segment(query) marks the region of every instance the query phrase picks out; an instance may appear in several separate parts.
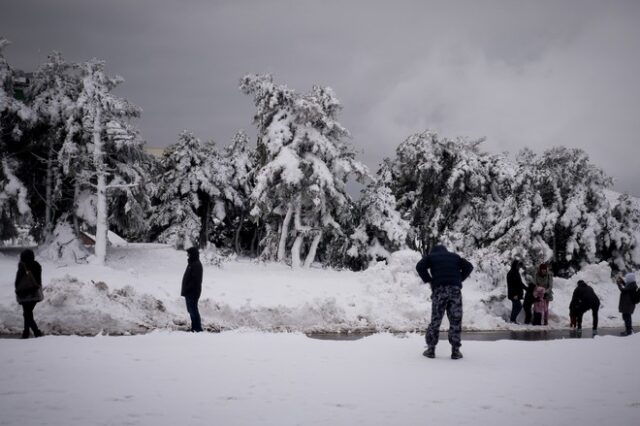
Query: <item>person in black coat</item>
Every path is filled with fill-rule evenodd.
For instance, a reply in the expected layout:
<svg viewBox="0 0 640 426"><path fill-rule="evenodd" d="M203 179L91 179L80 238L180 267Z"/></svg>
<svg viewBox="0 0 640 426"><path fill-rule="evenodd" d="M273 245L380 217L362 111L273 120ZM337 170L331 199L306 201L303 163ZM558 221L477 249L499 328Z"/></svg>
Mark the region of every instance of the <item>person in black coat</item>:
<svg viewBox="0 0 640 426"><path fill-rule="evenodd" d="M527 289L522 280L519 270L521 266L520 262L517 259L512 262L511 268L507 274L507 289L508 297L512 304L512 309L509 322L517 324L517 317L522 309L522 302L524 291Z"/></svg>
<svg viewBox="0 0 640 426"><path fill-rule="evenodd" d="M525 317L524 322L526 324L531 324L533 319L532 310L535 299L534 295L535 285L530 282L525 285L525 293L523 303L523 309L525 313Z"/></svg>
<svg viewBox="0 0 640 426"><path fill-rule="evenodd" d="M616 283L620 291L619 306L619 311L622 315L625 326L625 331L621 334L625 335L629 335L633 334L632 321L632 315L635 309L635 304L633 300L633 295L638 289L636 281L635 273L627 273L624 278L620 277L617 278Z"/></svg>
<svg viewBox="0 0 640 426"><path fill-rule="evenodd" d="M449 341L452 347L451 359L463 358L459 349L461 345L462 307L462 298L461 294L462 282L472 273L473 265L459 255L449 252L444 245L435 245L429 255L423 257L415 267L423 282L431 284L432 294L432 311L431 322L426 333L427 350L422 354L428 358L435 358L435 348L439 339L439 330L443 317L446 311L450 323L449 336Z"/></svg>
<svg viewBox="0 0 640 426"><path fill-rule="evenodd" d="M185 297L186 307L191 319L191 332L199 332L203 331L201 324L201 318L199 313L198 304L202 289L203 268L199 258L199 252L196 247L192 247L187 250L188 258L188 264L183 277L181 291L181 296Z"/></svg>
<svg viewBox="0 0 640 426"><path fill-rule="evenodd" d="M575 317L577 330L582 330L582 319L585 312L591 309L593 318L593 332L597 331L598 325L598 312L600 305L600 301L593 289L584 280L579 280L573 293L569 308L570 308L570 316Z"/></svg>
<svg viewBox="0 0 640 426"><path fill-rule="evenodd" d="M21 338L25 339L30 336L30 330L32 330L35 337L39 337L43 334L39 329L35 321L33 313L35 307L37 303L43 300L42 283L42 270L41 266L35 259L34 251L27 249L21 252L15 282L16 300L23 308L24 328ZM25 285L35 282L35 287L27 292L22 291Z"/></svg>

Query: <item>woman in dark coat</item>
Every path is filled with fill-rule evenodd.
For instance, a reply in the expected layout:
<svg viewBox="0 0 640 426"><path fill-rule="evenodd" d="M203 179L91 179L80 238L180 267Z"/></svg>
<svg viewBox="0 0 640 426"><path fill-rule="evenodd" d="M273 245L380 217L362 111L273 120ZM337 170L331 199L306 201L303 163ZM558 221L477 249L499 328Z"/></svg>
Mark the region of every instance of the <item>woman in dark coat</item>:
<svg viewBox="0 0 640 426"><path fill-rule="evenodd" d="M517 317L522 309L522 300L524 292L526 288L521 278L519 270L521 266L519 260L514 260L512 263L511 268L507 274L507 289L508 297L512 304L512 309L509 322L517 324Z"/></svg>
<svg viewBox="0 0 640 426"><path fill-rule="evenodd" d="M591 309L593 318L593 332L597 331L598 323L598 312L600 305L600 301L593 289L584 280L579 280L575 289L569 306L570 312L570 316L574 317L575 315L577 329L581 331L582 325L582 319L585 312Z"/></svg>
<svg viewBox="0 0 640 426"><path fill-rule="evenodd" d="M627 273L623 280L620 276L616 282L620 291L619 306L619 311L622 315L625 326L625 332L621 333L624 335L630 335L633 333L632 324L632 315L635 309L635 304L632 297L638 288L636 282L635 273Z"/></svg>
<svg viewBox="0 0 640 426"><path fill-rule="evenodd" d="M42 283L41 275L42 271L41 265L35 260L35 256L33 250L27 249L21 253L15 281L16 295L17 302L21 305L23 310L24 326L22 337L24 339L28 338L30 334L30 328L33 332L35 337L39 337L43 334L39 329L34 319L33 311L37 303L43 300ZM23 285L25 280L30 281L34 280L38 287L26 293L19 290Z"/></svg>

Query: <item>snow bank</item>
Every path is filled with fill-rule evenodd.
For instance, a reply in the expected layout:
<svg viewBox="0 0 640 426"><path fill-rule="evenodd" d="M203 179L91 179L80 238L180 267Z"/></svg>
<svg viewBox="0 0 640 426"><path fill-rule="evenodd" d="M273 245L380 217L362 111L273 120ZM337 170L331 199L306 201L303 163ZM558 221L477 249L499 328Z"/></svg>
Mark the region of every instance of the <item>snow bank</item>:
<svg viewBox="0 0 640 426"><path fill-rule="evenodd" d="M226 330L244 328L260 330L283 330L309 332L331 331L412 331L425 329L430 319L430 287L423 284L415 272L415 265L421 256L412 250L392 253L388 264L381 262L362 272L341 271L319 268L293 270L287 265L236 259L204 266L203 292L200 304L204 327L209 330ZM179 289L187 257L185 252L157 244L131 245L111 249L107 266L73 263L63 264L42 258L45 301L37 305L34 315L46 333L108 334L124 334L156 329L182 329L187 327L188 317ZM463 327L468 330L523 329L530 328L507 323L511 305L505 296L506 284L504 277L495 278L483 273L474 273L464 284L463 293L464 314ZM623 325L617 310L619 292L611 280L609 267L604 263L588 266L569 280L556 278L549 328L568 327L568 305L577 280L583 279L592 285L602 301L600 327ZM13 292L13 281L18 260L16 255L0 256L0 333L18 333L22 327L21 311ZM587 313L583 326L590 327L591 318ZM443 328L449 327L445 317Z"/></svg>

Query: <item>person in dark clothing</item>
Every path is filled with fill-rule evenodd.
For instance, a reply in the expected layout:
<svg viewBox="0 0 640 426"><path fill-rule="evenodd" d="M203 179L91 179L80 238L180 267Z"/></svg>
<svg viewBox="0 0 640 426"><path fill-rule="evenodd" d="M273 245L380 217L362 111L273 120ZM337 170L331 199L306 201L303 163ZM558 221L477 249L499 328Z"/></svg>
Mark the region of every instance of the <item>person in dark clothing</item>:
<svg viewBox="0 0 640 426"><path fill-rule="evenodd" d="M188 264L183 276L181 292L181 296L185 297L186 307L191 319L191 332L199 332L203 331L201 324L201 318L199 313L198 304L202 289L203 268L199 258L199 252L196 247L192 247L187 250L188 258Z"/></svg>
<svg viewBox="0 0 640 426"><path fill-rule="evenodd" d="M600 305L600 301L593 289L584 280L579 280L573 293L569 308L570 310L570 316L575 318L575 325L578 330L582 330L582 322L583 316L586 311L591 310L593 318L593 331L596 332L598 327L598 312Z"/></svg>
<svg viewBox="0 0 640 426"><path fill-rule="evenodd" d="M35 337L39 337L43 334L39 329L35 321L33 313L35 307L37 303L43 300L42 283L42 270L41 266L35 259L34 251L27 249L21 252L15 282L16 301L22 306L23 312L24 326L21 338L26 340L30 335L30 330L32 330ZM21 290L25 284L25 281L35 281L36 287L26 293Z"/></svg>
<svg viewBox="0 0 640 426"><path fill-rule="evenodd" d="M449 252L444 245L435 245L430 254L423 257L416 265L416 269L423 282L431 284L432 293L432 307L431 322L426 333L426 340L427 348L422 355L431 358L435 358L435 348L439 339L439 330L443 317L446 311L450 325L449 332L449 342L452 347L451 359L463 358L460 351L461 341L461 331L463 310L461 293L462 283L473 271L473 265L459 255Z"/></svg>
<svg viewBox="0 0 640 426"><path fill-rule="evenodd" d="M621 333L624 335L629 335L633 334L632 321L632 315L635 309L635 304L632 297L637 290L636 278L634 273L628 273L624 278L618 277L616 283L620 291L619 306L619 311L622 315L625 326L625 332Z"/></svg>
<svg viewBox="0 0 640 426"><path fill-rule="evenodd" d="M512 304L512 309L509 322L517 324L517 318L522 308L522 304L523 294L526 289L519 272L521 265L517 259L512 262L511 268L507 274L507 289L508 297Z"/></svg>

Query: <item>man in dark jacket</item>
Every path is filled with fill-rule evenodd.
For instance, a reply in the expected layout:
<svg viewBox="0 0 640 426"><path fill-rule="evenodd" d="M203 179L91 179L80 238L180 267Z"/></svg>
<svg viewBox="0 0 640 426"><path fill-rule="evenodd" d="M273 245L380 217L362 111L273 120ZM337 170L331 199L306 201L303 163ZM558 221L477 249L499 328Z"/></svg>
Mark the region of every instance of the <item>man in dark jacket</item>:
<svg viewBox="0 0 640 426"><path fill-rule="evenodd" d="M633 334L632 323L632 315L635 309L635 304L633 300L633 295L637 290L636 278L634 273L627 273L623 280L623 278L619 277L616 282L620 291L619 306L619 311L622 315L625 326L625 332L621 333L624 335L629 335Z"/></svg>
<svg viewBox="0 0 640 426"><path fill-rule="evenodd" d="M199 258L199 252L196 247L192 247L187 250L188 258L188 264L182 280L181 296L185 297L186 306L191 319L191 332L202 332L201 320L198 308L198 301L200 297L202 288L203 268Z"/></svg>
<svg viewBox="0 0 640 426"><path fill-rule="evenodd" d="M508 298L512 304L512 309L509 322L517 324L517 317L522 309L522 300L524 292L526 289L519 272L521 265L517 259L512 262L511 268L507 274L507 287Z"/></svg>
<svg viewBox="0 0 640 426"><path fill-rule="evenodd" d="M449 252L443 245L435 245L430 254L421 259L416 266L417 271L424 283L430 283L432 291L432 311L431 322L427 330L426 336L427 350L422 354L429 358L435 358L435 350L439 337L439 330L445 311L446 311L450 325L449 332L449 341L452 347L451 359L463 358L459 349L461 345L461 329L463 309L461 292L462 282L472 273L473 265L465 259L454 253Z"/></svg>
<svg viewBox="0 0 640 426"><path fill-rule="evenodd" d="M591 309L593 318L593 331L597 333L598 323L598 312L600 305L600 301L593 289L584 280L579 280L573 293L569 308L571 317L575 317L577 330L582 330L582 319L585 312Z"/></svg>

